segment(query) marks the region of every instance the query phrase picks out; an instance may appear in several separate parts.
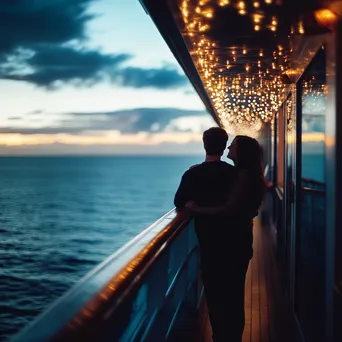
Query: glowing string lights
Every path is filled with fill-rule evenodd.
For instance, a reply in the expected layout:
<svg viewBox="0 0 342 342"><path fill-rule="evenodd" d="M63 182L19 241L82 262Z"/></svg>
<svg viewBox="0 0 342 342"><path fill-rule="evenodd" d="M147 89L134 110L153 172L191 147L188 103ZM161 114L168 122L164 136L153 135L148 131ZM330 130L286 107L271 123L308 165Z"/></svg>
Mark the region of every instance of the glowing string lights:
<svg viewBox="0 0 342 342"><path fill-rule="evenodd" d="M219 7L232 6L241 16L250 16L255 31L266 30L276 32L278 28L278 20L274 15L268 18L262 10L262 6L277 5L281 4L280 0L248 1L218 0L183 0L180 7L185 26L184 35L188 37L191 43L191 52L206 90L215 108L221 122L230 133L237 134L247 134L254 135L262 126L263 122L269 121L282 103L282 96L285 90L281 80L281 75L286 69L287 55L282 46L278 46L275 51L271 52L271 62L266 52L261 49L254 50L247 47L220 47L205 34L210 28L215 17L215 10ZM248 64L243 61L249 56ZM239 68L238 71L232 72L233 68Z"/></svg>

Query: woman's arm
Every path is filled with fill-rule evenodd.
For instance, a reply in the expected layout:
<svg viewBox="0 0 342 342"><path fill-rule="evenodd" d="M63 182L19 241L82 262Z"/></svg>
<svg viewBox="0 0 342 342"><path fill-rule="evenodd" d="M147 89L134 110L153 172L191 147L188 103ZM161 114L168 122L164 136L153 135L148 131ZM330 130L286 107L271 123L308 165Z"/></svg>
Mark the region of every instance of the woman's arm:
<svg viewBox="0 0 342 342"><path fill-rule="evenodd" d="M194 202L188 202L185 206L193 211L204 214L224 214L229 215L233 213L236 209L241 208L246 200L248 200L248 196L250 189L250 175L248 170L241 170L238 175L232 190L227 201L223 204L218 206L210 207L205 207L199 206Z"/></svg>

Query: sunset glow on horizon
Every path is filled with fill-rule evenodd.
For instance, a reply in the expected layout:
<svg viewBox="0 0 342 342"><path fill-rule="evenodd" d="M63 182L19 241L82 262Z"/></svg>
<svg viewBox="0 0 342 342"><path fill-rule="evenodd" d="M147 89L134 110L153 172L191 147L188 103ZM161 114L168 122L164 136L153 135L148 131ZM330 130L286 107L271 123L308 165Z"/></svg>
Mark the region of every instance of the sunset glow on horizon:
<svg viewBox="0 0 342 342"><path fill-rule="evenodd" d="M205 129L216 125L150 18L137 0L128 0L120 3L107 0L75 0L71 2L57 1L46 2L38 0L32 3L25 1L9 5L0 4L0 13L8 17L7 35L0 36L0 92L2 96L0 104L0 154L21 153L25 156L30 146L30 154L40 154L44 146L44 154L54 153L53 145L60 144L59 153L71 153L76 145L75 153L103 153L101 146L113 146L113 154L126 152L125 146L135 150L137 154L146 152L146 147L152 146L164 154L166 142L170 153L180 153L180 143L188 153L202 151L202 134ZM304 138L306 142L317 142L321 140L320 120L308 118ZM304 109L310 111L313 104L317 112L322 107L318 101L309 97ZM32 27L28 31L19 30L23 20ZM254 130L247 125L243 134L248 134ZM40 21L35 19L40 15L46 19Z"/></svg>
<svg viewBox="0 0 342 342"><path fill-rule="evenodd" d="M137 0L128 0L122 3L105 0L77 0L72 2L52 1L48 5L44 2L19 2L14 5L0 5L0 12L9 17L8 33L19 29L23 16L32 27L14 36L0 36L0 91L2 95L0 106L0 147L6 147L6 155L11 153L11 147L17 147L13 152L26 154L26 146L45 146L48 152L50 145L57 144L81 146L84 154L89 146L99 146L97 153L101 154L101 145L113 145L116 149L114 153L120 152L120 146L134 146L138 155L141 145L156 146L166 143L173 145L174 152L179 151L179 144L201 145L201 134L203 130L216 124L209 114L151 20ZM39 15L45 16L46 20L32 21Z"/></svg>

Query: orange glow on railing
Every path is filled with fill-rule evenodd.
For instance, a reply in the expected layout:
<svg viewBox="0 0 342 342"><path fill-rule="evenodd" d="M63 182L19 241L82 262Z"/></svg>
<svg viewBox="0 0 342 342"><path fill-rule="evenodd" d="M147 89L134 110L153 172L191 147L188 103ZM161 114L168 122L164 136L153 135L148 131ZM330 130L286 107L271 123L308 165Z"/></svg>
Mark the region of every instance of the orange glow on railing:
<svg viewBox="0 0 342 342"><path fill-rule="evenodd" d="M179 229L190 220L191 217L188 210L186 209L180 213L178 213L176 217L140 251L126 266L122 268L92 300L67 324L69 329L76 330L87 325L88 320L97 316L99 311L111 300L111 311L114 311L130 291L135 282L143 276L145 272L158 256L162 250L166 247L167 243L173 240L174 234L178 235ZM112 302L115 296L116 301Z"/></svg>

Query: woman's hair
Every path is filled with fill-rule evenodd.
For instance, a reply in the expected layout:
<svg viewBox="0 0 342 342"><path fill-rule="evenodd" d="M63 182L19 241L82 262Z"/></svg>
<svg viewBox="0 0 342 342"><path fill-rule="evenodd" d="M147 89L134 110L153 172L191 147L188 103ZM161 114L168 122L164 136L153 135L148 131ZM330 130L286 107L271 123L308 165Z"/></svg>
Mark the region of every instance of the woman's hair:
<svg viewBox="0 0 342 342"><path fill-rule="evenodd" d="M257 140L253 138L246 136L239 135L235 137L236 147L236 160L235 165L240 169L246 169L252 172L256 178L260 180L259 184L263 193L266 191L266 182L264 177L263 162L263 156L261 147Z"/></svg>
<svg viewBox="0 0 342 342"><path fill-rule="evenodd" d="M260 146L257 140L248 136L239 135L234 138L236 145L236 167L243 169L247 169L263 174L263 162L262 151Z"/></svg>

